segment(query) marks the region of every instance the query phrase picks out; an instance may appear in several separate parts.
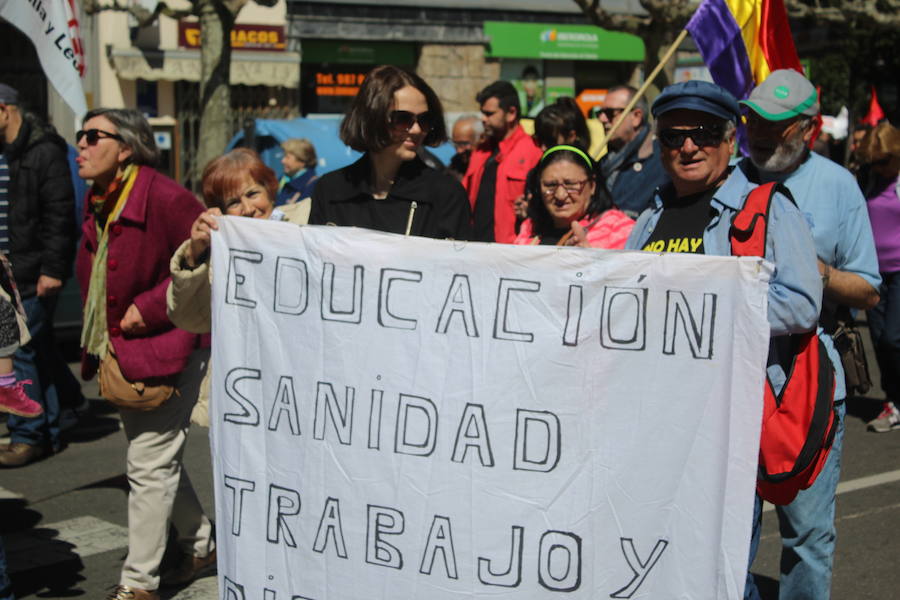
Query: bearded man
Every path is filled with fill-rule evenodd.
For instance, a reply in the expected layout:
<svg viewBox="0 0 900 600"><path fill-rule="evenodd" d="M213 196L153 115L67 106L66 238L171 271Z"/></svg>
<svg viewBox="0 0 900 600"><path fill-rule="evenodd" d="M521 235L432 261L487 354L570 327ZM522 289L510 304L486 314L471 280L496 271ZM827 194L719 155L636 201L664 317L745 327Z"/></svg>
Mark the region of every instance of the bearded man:
<svg viewBox="0 0 900 600"><path fill-rule="evenodd" d="M746 121L750 155L737 165L750 182L760 184L775 180L787 186L796 204L811 226L824 293L818 331L834 367L836 386L834 399L838 424L829 458L812 487L800 492L792 504L776 507L783 543L779 597L784 600L829 598L836 533L834 523L836 489L839 477L846 395L843 369L832 339L835 311L838 305L870 310L878 303L880 278L872 232L864 198L853 175L838 164L810 151L809 146L815 130L819 106L816 88L800 72L784 69L772 72L741 104L749 108ZM751 562L758 546L762 505L757 496L754 533L751 548ZM744 598L760 598L750 575Z"/></svg>

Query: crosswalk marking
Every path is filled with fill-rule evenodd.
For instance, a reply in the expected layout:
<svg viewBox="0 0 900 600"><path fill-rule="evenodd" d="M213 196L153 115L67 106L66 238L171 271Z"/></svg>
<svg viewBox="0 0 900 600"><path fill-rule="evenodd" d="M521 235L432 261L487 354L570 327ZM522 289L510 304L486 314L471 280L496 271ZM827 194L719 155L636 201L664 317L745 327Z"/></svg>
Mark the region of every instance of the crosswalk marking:
<svg viewBox="0 0 900 600"><path fill-rule="evenodd" d="M82 558L128 546L127 528L107 522L92 516L82 516L71 519L4 536L10 573L14 573L50 565L78 557Z"/></svg>
<svg viewBox="0 0 900 600"><path fill-rule="evenodd" d="M218 596L217 578L213 575L194 582L189 586L171 598L171 600L216 600Z"/></svg>
<svg viewBox="0 0 900 600"><path fill-rule="evenodd" d="M876 486L900 481L900 470L886 472L841 482L838 484L836 494L839 495L844 493L856 491ZM763 512L768 512L775 509L774 505L765 502Z"/></svg>
<svg viewBox="0 0 900 600"><path fill-rule="evenodd" d="M20 499L24 497L22 495L7 489L0 487L0 500L7 499Z"/></svg>
<svg viewBox="0 0 900 600"><path fill-rule="evenodd" d="M92 516L83 516L41 526L32 529L4 536L9 573L13 574L62 562L80 559L113 550L126 548L128 543L128 533L126 528ZM215 600L219 597L216 577L210 576L199 580L172 596L169 600ZM22 497L10 491L0 487L0 499Z"/></svg>

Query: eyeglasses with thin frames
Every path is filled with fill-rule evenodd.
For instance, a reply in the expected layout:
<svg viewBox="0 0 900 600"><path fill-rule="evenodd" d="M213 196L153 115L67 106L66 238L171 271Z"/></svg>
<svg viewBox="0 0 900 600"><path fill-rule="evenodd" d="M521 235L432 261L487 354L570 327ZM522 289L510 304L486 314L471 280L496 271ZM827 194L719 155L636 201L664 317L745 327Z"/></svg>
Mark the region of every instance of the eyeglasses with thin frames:
<svg viewBox="0 0 900 600"><path fill-rule="evenodd" d="M562 187L568 195L576 195L581 193L590 179L585 179L581 181L565 181L541 182L542 193L548 198L555 197L558 189Z"/></svg>
<svg viewBox="0 0 900 600"><path fill-rule="evenodd" d="M80 130L76 132L76 144L80 142L82 138L86 138L87 145L96 145L100 139L113 139L119 141L124 141L120 135L99 129L94 128L86 130Z"/></svg>

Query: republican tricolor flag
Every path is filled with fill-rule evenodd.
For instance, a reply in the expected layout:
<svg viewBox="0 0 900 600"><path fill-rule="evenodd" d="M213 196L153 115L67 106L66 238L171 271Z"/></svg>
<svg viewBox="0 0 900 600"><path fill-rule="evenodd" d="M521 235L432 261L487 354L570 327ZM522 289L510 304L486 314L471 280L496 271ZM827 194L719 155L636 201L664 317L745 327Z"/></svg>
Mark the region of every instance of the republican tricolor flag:
<svg viewBox="0 0 900 600"><path fill-rule="evenodd" d="M778 69L791 68L803 73L792 37L783 0L703 0L686 26L697 46L715 82L728 90L739 100L746 99L753 88L766 79L771 72Z"/></svg>

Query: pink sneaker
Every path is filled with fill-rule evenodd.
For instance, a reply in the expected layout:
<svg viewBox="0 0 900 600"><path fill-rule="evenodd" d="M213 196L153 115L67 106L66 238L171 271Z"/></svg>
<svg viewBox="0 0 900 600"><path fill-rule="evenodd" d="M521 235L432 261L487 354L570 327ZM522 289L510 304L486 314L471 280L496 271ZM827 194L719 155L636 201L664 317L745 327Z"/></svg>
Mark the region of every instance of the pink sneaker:
<svg viewBox="0 0 900 600"><path fill-rule="evenodd" d="M10 386L4 386L0 387L0 412L8 412L18 416L30 418L35 417L43 413L43 409L41 405L29 398L24 391L24 385L33 383L31 380L21 380Z"/></svg>

